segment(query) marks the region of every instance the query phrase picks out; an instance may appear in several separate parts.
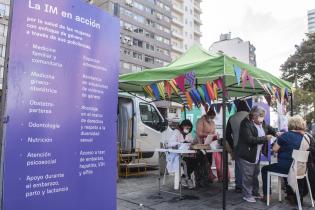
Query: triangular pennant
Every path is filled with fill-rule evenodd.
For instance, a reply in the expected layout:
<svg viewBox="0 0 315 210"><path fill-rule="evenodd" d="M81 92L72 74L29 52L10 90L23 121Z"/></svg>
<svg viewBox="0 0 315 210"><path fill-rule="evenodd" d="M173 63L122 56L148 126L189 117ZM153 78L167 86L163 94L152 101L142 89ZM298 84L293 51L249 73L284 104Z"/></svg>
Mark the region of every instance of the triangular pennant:
<svg viewBox="0 0 315 210"><path fill-rule="evenodd" d="M202 101L201 96L200 96L198 91L195 89L193 89L191 90L197 100L199 104L203 102Z"/></svg>
<svg viewBox="0 0 315 210"><path fill-rule="evenodd" d="M193 92L192 93L192 89L189 93L191 97L193 102L194 102L195 106L199 107L199 104Z"/></svg>
<svg viewBox="0 0 315 210"><path fill-rule="evenodd" d="M213 83L213 91L215 99L216 101L218 98L218 88L216 84L217 83Z"/></svg>
<svg viewBox="0 0 315 210"><path fill-rule="evenodd" d="M176 78L175 79L176 83L180 90L184 93L186 91L185 88L185 77L186 76L182 75Z"/></svg>
<svg viewBox="0 0 315 210"><path fill-rule="evenodd" d="M209 104L207 105L211 105L211 100L209 96L209 93L208 93L206 85L202 85L202 89L204 93L205 99L205 101Z"/></svg>
<svg viewBox="0 0 315 210"><path fill-rule="evenodd" d="M189 85L193 88L195 88L195 74L192 70L191 72L187 72L185 75L186 80Z"/></svg>
<svg viewBox="0 0 315 210"><path fill-rule="evenodd" d="M241 78L242 78L242 88L244 89L246 86L247 81L248 77L248 73L247 70L243 70Z"/></svg>
<svg viewBox="0 0 315 210"><path fill-rule="evenodd" d="M216 100L215 99L215 96L211 83L208 81L206 84L207 91L209 96L212 101Z"/></svg>
<svg viewBox="0 0 315 210"><path fill-rule="evenodd" d="M246 102L249 108L251 109L253 104L253 99L252 98L248 98L247 100L246 98Z"/></svg>
<svg viewBox="0 0 315 210"><path fill-rule="evenodd" d="M153 90L152 89L150 85L146 85L148 86L143 87L144 91L152 98L154 98Z"/></svg>
<svg viewBox="0 0 315 210"><path fill-rule="evenodd" d="M219 113L220 112L222 107L222 103L218 103L220 104L215 104L215 108L217 113Z"/></svg>
<svg viewBox="0 0 315 210"><path fill-rule="evenodd" d="M177 87L176 88L176 84L175 80L172 80L168 81L172 89L173 89L177 96L178 94L179 96L179 91Z"/></svg>
<svg viewBox="0 0 315 210"><path fill-rule="evenodd" d="M228 112L230 113L232 109L232 104L234 103L227 103Z"/></svg>
<svg viewBox="0 0 315 210"><path fill-rule="evenodd" d="M220 88L222 91L222 87L223 79L221 77L218 79L214 80L214 82L217 86L219 90Z"/></svg>
<svg viewBox="0 0 315 210"><path fill-rule="evenodd" d="M247 77L249 81L252 88L255 89L254 80L254 78L252 76L248 75Z"/></svg>
<svg viewBox="0 0 315 210"><path fill-rule="evenodd" d="M281 100L284 101L285 99L285 89L283 88L281 88Z"/></svg>
<svg viewBox="0 0 315 210"><path fill-rule="evenodd" d="M215 104L213 104L211 105L209 110L211 110L211 109L216 112L217 112Z"/></svg>
<svg viewBox="0 0 315 210"><path fill-rule="evenodd" d="M197 90L201 98L204 103L206 102L205 94L202 87L198 87Z"/></svg>
<svg viewBox="0 0 315 210"><path fill-rule="evenodd" d="M157 85L160 95L163 99L165 99L165 95L164 82L161 82L157 83Z"/></svg>
<svg viewBox="0 0 315 210"><path fill-rule="evenodd" d="M189 92L186 91L185 94L186 96L188 109L191 110L193 105L192 103L193 103L192 99L189 93Z"/></svg>
<svg viewBox="0 0 315 210"><path fill-rule="evenodd" d="M172 90L171 86L168 81L166 81L164 82L165 90L166 94L167 94L169 100L171 98Z"/></svg>
<svg viewBox="0 0 315 210"><path fill-rule="evenodd" d="M187 107L187 102L188 104L187 99L185 93L184 93L181 91L179 91L179 96L181 99L184 106Z"/></svg>
<svg viewBox="0 0 315 210"><path fill-rule="evenodd" d="M285 91L284 96L287 101L289 97L289 93L287 88L285 88Z"/></svg>
<svg viewBox="0 0 315 210"><path fill-rule="evenodd" d="M154 95L156 100L160 100L159 90L158 89L157 84L153 83L155 84L151 84L151 89L152 87L153 93Z"/></svg>
<svg viewBox="0 0 315 210"><path fill-rule="evenodd" d="M242 71L238 66L234 65L233 66L235 75L237 82L238 85L240 85Z"/></svg>

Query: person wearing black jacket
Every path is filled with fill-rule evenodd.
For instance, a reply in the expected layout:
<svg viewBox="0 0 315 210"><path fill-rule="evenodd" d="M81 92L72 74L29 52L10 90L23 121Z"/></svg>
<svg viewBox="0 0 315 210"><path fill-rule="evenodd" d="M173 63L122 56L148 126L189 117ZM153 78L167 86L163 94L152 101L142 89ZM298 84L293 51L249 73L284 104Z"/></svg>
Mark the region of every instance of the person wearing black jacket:
<svg viewBox="0 0 315 210"><path fill-rule="evenodd" d="M268 153L268 142L272 137L277 135L276 130L264 122L265 112L263 108L258 106L254 106L251 110L248 117L247 117L241 122L239 138L238 144L240 161L242 172L242 185L243 199L248 202L256 202L256 198L261 198L259 191L259 184L258 177L260 170L260 156L262 152L266 156Z"/></svg>

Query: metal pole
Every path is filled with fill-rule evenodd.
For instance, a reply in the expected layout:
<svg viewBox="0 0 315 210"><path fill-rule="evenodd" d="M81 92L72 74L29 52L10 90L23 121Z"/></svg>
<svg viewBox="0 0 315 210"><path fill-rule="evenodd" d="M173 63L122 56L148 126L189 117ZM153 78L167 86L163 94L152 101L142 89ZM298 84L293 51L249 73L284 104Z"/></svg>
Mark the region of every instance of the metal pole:
<svg viewBox="0 0 315 210"><path fill-rule="evenodd" d="M226 95L227 93L225 81L225 76L223 76L223 83L222 87L223 91L222 90L222 95L223 103L222 101L223 115L223 156L222 154L223 158L223 194L222 209L225 210L226 208L226 191L228 187L227 183L228 179L227 174L227 153L225 145L226 145L226 106L227 97Z"/></svg>
<svg viewBox="0 0 315 210"><path fill-rule="evenodd" d="M293 116L293 92L291 93L290 102L290 115Z"/></svg>

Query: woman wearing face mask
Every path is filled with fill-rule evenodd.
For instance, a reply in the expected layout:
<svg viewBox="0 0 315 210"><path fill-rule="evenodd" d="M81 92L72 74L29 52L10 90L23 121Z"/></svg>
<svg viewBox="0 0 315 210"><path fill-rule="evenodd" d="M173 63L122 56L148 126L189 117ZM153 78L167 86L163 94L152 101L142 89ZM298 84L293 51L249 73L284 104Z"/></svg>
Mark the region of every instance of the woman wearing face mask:
<svg viewBox="0 0 315 210"><path fill-rule="evenodd" d="M276 136L276 131L271 127L265 124L264 119L265 115L265 111L262 107L254 106L251 110L248 117L247 117L241 122L239 138L238 144L239 152L240 163L242 172L242 185L243 199L248 202L256 202L256 198L261 198L259 191L259 184L258 177L260 170L260 157L262 151L266 156L268 152L268 141L274 136Z"/></svg>
<svg viewBox="0 0 315 210"><path fill-rule="evenodd" d="M181 122L177 129L174 130L174 132L175 140L178 145L181 143L192 143L193 141L193 139L191 133L193 127L192 124L190 120L186 119ZM196 166L196 161L194 157L185 157L182 159L186 162L187 170L187 176L183 185L188 187L190 189L195 188L191 179L191 175L194 170Z"/></svg>

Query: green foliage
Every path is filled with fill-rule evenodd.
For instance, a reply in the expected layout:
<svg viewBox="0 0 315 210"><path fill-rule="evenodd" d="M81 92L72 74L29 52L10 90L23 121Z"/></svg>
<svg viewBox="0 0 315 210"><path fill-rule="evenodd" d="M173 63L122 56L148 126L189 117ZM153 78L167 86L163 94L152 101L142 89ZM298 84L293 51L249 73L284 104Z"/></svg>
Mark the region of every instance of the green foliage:
<svg viewBox="0 0 315 210"><path fill-rule="evenodd" d="M300 46L296 45L296 50L294 54L290 56L287 60L281 67L282 74L282 78L291 82L295 83L299 86L306 90L313 92L315 91L315 33L307 34L307 39L302 42Z"/></svg>
<svg viewBox="0 0 315 210"><path fill-rule="evenodd" d="M315 33L307 34L307 39L303 41L300 45L296 45L296 50L294 54L289 57L286 61L281 67L282 74L282 78L291 82L295 84L296 89L294 92L293 108L295 114L300 114L305 117L308 122L315 120Z"/></svg>

